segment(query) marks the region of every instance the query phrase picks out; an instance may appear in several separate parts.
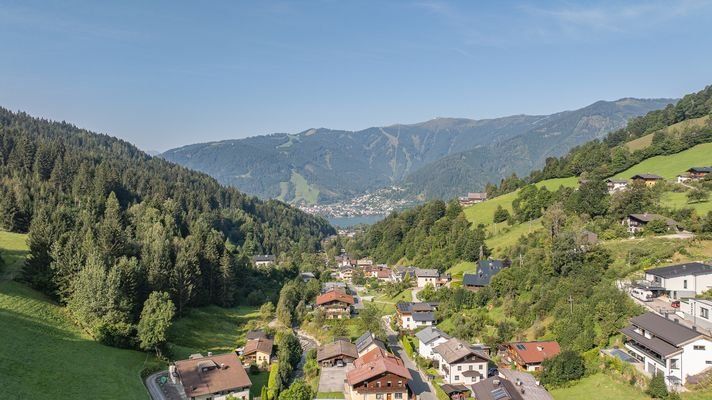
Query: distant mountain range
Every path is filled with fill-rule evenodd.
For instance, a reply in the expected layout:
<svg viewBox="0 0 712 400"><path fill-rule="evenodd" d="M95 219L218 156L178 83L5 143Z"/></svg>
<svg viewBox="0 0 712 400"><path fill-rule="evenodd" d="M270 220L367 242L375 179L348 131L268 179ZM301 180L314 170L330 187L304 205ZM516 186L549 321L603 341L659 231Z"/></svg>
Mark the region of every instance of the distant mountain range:
<svg viewBox="0 0 712 400"><path fill-rule="evenodd" d="M384 187L396 185L405 188L404 195L420 200L435 198L451 198L463 193L482 189L487 182L494 182L513 173L525 175L534 168L541 167L547 157L560 156L575 146L603 136L607 133L625 126L629 119L663 107L676 101L672 99L640 99L627 98L615 101L599 101L581 109L537 116L522 115L480 120L453 118L440 118L417 124L374 127L355 132L320 128L293 134L280 133L239 139L189 145L167 151L161 155L164 159L210 174L224 184L235 186L244 192L267 198L274 198L293 203L328 203L342 200Z"/></svg>

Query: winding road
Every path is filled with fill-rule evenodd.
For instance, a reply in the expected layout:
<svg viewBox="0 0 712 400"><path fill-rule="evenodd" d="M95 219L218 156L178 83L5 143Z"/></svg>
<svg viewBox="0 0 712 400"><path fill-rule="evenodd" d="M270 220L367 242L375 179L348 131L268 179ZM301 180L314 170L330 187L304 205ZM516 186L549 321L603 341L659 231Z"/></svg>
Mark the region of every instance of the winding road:
<svg viewBox="0 0 712 400"><path fill-rule="evenodd" d="M398 340L398 334L390 328L389 319L388 315L382 318L382 323L386 332L391 350L403 360L406 367L409 371L412 377L410 382L410 386L417 398L421 400L436 400L435 390L424 374L420 372L414 361L410 359L406 352L402 348Z"/></svg>

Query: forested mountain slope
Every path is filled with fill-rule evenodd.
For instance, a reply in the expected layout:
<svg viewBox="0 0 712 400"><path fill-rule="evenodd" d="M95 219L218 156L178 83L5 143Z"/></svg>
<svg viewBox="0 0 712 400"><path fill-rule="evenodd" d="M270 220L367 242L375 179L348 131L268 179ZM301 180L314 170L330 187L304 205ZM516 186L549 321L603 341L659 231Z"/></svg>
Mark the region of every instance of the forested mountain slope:
<svg viewBox="0 0 712 400"><path fill-rule="evenodd" d="M253 254L272 253L288 259L319 249L321 239L335 232L327 222L275 201L261 201L220 185L211 177L145 154L129 143L105 135L95 134L66 123L52 122L0 109L0 229L16 232L29 232L29 256L22 275L26 282L68 306L75 318L104 343L130 347L134 345L135 326L145 301L151 292L168 292L180 314L189 306L206 304L233 305L239 300L260 303L277 294L283 271L262 272L251 269L246 258Z"/></svg>
<svg viewBox="0 0 712 400"><path fill-rule="evenodd" d="M355 132L324 129L313 129L293 135L277 134L186 146L165 152L161 157L207 173L224 183L263 197L277 198L290 202L331 202L394 184L410 183L410 194L415 197L453 197L457 194L482 188L485 182L498 179L513 172L526 173L533 167L542 165L545 157L562 154L571 147L602 136L609 131L622 127L629 118L663 107L673 101L669 99L624 99L614 102L598 102L582 109L541 116L522 115L484 120L441 118L417 124L370 128Z"/></svg>

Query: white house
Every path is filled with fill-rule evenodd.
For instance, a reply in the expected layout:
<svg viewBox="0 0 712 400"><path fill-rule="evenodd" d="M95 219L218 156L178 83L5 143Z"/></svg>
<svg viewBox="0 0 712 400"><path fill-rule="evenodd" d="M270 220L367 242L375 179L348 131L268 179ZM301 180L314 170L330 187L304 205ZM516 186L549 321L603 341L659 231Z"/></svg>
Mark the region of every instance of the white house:
<svg viewBox="0 0 712 400"><path fill-rule="evenodd" d="M628 185L628 180L622 179L609 178L606 181L608 193L611 194L622 191L626 189Z"/></svg>
<svg viewBox="0 0 712 400"><path fill-rule="evenodd" d="M703 299L697 299L691 298L680 301L680 312L684 319L692 322L696 325L707 330L712 330L712 301Z"/></svg>
<svg viewBox="0 0 712 400"><path fill-rule="evenodd" d="M433 359L434 355L433 348L451 339L448 335L435 327L430 326L416 333L416 337L419 339L418 352L420 356L426 359Z"/></svg>
<svg viewBox="0 0 712 400"><path fill-rule="evenodd" d="M397 322L401 329L408 330L414 330L423 327L431 326L435 325L437 321L435 313L438 304L433 302L427 303L400 302L396 304L396 314Z"/></svg>
<svg viewBox="0 0 712 400"><path fill-rule="evenodd" d="M482 346L472 346L455 337L433 348L434 360L438 362L438 370L443 377L443 382L449 384L457 384L470 385L487 378L488 372L488 364L489 358L486 354L486 348Z"/></svg>
<svg viewBox="0 0 712 400"><path fill-rule="evenodd" d="M666 383L672 387L686 384L688 378L712 367L712 339L697 331L653 313L649 312L631 319L631 324L620 331L627 337L625 347L629 353L644 364L645 371L650 375L663 374Z"/></svg>
<svg viewBox="0 0 712 400"><path fill-rule="evenodd" d="M425 269L417 268L415 273L417 280L417 287L422 288L429 284L430 284L434 287L438 287L438 284L440 276L438 270L434 269Z"/></svg>
<svg viewBox="0 0 712 400"><path fill-rule="evenodd" d="M698 262L688 263L650 269L645 271L645 279L657 286L662 287L669 296L675 299L695 297L696 294L701 294L712 289L712 266Z"/></svg>
<svg viewBox="0 0 712 400"><path fill-rule="evenodd" d="M276 257L273 255L256 255L254 256L253 257L253 261L256 267L265 268L263 267L268 267L276 263Z"/></svg>

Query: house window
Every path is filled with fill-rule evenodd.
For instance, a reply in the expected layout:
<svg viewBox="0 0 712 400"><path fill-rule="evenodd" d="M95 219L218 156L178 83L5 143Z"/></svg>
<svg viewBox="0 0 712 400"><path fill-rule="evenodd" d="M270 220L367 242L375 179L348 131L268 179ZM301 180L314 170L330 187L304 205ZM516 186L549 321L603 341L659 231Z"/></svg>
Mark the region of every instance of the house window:
<svg viewBox="0 0 712 400"><path fill-rule="evenodd" d="M687 280L683 280L683 288L686 289L687 289Z"/></svg>
<svg viewBox="0 0 712 400"><path fill-rule="evenodd" d="M701 315L702 318L709 319L709 310L710 309L701 307L700 309Z"/></svg>
<svg viewBox="0 0 712 400"><path fill-rule="evenodd" d="M391 387L392 386L392 382L390 381L387 382L387 387Z"/></svg>
<svg viewBox="0 0 712 400"><path fill-rule="evenodd" d="M377 386L375 387L380 388L381 386L381 382L380 381L376 383Z"/></svg>
<svg viewBox="0 0 712 400"><path fill-rule="evenodd" d="M482 370L483 368L483 364L479 364L479 369Z"/></svg>
<svg viewBox="0 0 712 400"><path fill-rule="evenodd" d="M459 364L457 370L460 371L462 371L462 366L460 365Z"/></svg>
<svg viewBox="0 0 712 400"><path fill-rule="evenodd" d="M473 370L473 366L471 365L469 365L469 370Z"/></svg>
<svg viewBox="0 0 712 400"><path fill-rule="evenodd" d="M395 393L394 395L395 399L402 399L402 393Z"/></svg>
<svg viewBox="0 0 712 400"><path fill-rule="evenodd" d="M403 381L398 380L400 381L398 381L398 386L401 387L403 386Z"/></svg>
<svg viewBox="0 0 712 400"><path fill-rule="evenodd" d="M712 365L712 360L707 360L704 362L708 365Z"/></svg>
<svg viewBox="0 0 712 400"><path fill-rule="evenodd" d="M670 369L677 370L675 369L679 369L678 363L678 359L671 359L670 362Z"/></svg>
<svg viewBox="0 0 712 400"><path fill-rule="evenodd" d="M454 380L459 381L460 377L459 375L455 375L454 378Z"/></svg>
<svg viewBox="0 0 712 400"><path fill-rule="evenodd" d="M694 345L693 348L695 350L700 350L704 351L705 350L705 346L703 345Z"/></svg>
<svg viewBox="0 0 712 400"><path fill-rule="evenodd" d="M383 396L382 394L376 394L376 399L380 400L384 397Z"/></svg>

